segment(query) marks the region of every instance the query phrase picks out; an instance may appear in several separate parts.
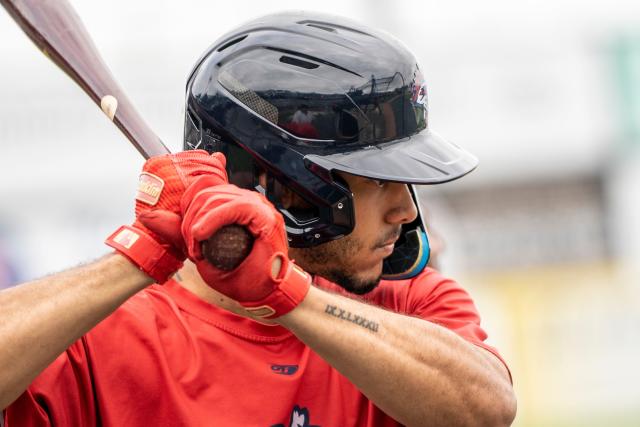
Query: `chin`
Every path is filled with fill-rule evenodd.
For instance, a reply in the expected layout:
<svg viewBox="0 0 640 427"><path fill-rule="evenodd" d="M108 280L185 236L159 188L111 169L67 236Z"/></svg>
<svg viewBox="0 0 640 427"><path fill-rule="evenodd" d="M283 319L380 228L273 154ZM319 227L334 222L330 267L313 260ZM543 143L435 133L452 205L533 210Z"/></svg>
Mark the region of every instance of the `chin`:
<svg viewBox="0 0 640 427"><path fill-rule="evenodd" d="M381 278L381 274L362 276L358 276L335 271L330 273L330 277L328 278L350 293L358 295L364 295L374 290L379 285Z"/></svg>

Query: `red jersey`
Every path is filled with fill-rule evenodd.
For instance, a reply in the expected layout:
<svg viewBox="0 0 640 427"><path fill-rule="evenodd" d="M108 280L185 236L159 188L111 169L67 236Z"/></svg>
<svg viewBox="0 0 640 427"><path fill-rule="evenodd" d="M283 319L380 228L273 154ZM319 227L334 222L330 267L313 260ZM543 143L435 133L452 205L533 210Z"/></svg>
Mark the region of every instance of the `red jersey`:
<svg viewBox="0 0 640 427"><path fill-rule="evenodd" d="M57 358L5 412L6 427L23 426L155 426L365 427L401 425L379 409L342 375L285 328L260 324L209 304L172 281L162 286L154 285L135 295ZM486 338L475 307L469 295L456 283L428 268L414 279L402 281L382 281L376 290L366 296L366 301L400 313L420 317L448 328L467 340L487 349L499 357L496 350L483 343ZM319 279L317 286L336 290L338 286Z"/></svg>

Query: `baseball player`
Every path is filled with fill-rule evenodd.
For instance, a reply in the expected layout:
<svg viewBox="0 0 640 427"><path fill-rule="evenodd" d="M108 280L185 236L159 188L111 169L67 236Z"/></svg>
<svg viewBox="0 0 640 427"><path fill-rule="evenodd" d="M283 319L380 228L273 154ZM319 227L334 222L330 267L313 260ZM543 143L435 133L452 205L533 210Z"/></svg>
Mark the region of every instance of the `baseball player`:
<svg viewBox="0 0 640 427"><path fill-rule="evenodd" d="M132 225L119 227L106 241L115 251L92 263L0 292L0 402L6 426L399 426L510 426L516 412L509 371L497 351L483 342L487 337L470 296L455 282L427 266L430 248L414 185L446 183L472 171L478 163L472 155L435 134L428 128L426 86L414 56L393 37L344 19L317 14L286 13L267 16L244 25L219 39L196 64L187 82L184 152L152 158L145 163L136 197L136 218ZM231 271L216 268L206 260L207 241L224 226L240 225L253 237L245 259ZM302 104L306 112L305 126L290 126Z"/></svg>

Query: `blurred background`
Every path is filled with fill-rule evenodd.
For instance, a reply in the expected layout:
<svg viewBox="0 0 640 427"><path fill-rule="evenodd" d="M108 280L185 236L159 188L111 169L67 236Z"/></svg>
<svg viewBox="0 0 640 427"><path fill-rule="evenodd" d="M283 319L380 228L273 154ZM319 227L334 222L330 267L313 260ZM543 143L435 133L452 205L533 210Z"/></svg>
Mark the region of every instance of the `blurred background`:
<svg viewBox="0 0 640 427"><path fill-rule="evenodd" d="M468 288L477 302L492 343L500 349L511 367L520 404L515 426L640 426L640 267L640 132L640 2L633 0L540 2L499 0L471 1L427 1L335 0L250 2L173 1L72 1L112 72L162 139L175 151L181 148L184 85L191 66L208 45L227 30L255 16L285 9L308 9L344 15L395 34L415 52L430 88L430 127L480 157L480 168L460 181L422 189L423 206L429 213L431 228L443 237L447 250L440 256L441 269ZM108 252L102 241L119 224L132 222L132 202L142 158L83 93L30 43L4 11L0 12L0 289L88 261Z"/></svg>

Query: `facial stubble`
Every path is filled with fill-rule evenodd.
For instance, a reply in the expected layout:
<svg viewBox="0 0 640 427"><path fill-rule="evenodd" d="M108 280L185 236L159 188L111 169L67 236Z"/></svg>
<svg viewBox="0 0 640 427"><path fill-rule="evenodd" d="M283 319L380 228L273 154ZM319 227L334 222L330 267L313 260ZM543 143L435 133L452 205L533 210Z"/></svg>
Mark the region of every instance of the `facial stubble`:
<svg viewBox="0 0 640 427"><path fill-rule="evenodd" d="M295 250L295 260L309 272L323 277L332 282L337 284L349 292L358 295L363 295L372 291L379 285L381 274L373 278L367 278L359 277L357 271L353 271L353 265L349 263L358 257L362 252L366 250L366 246L359 240L349 235L340 239L310 248Z"/></svg>

